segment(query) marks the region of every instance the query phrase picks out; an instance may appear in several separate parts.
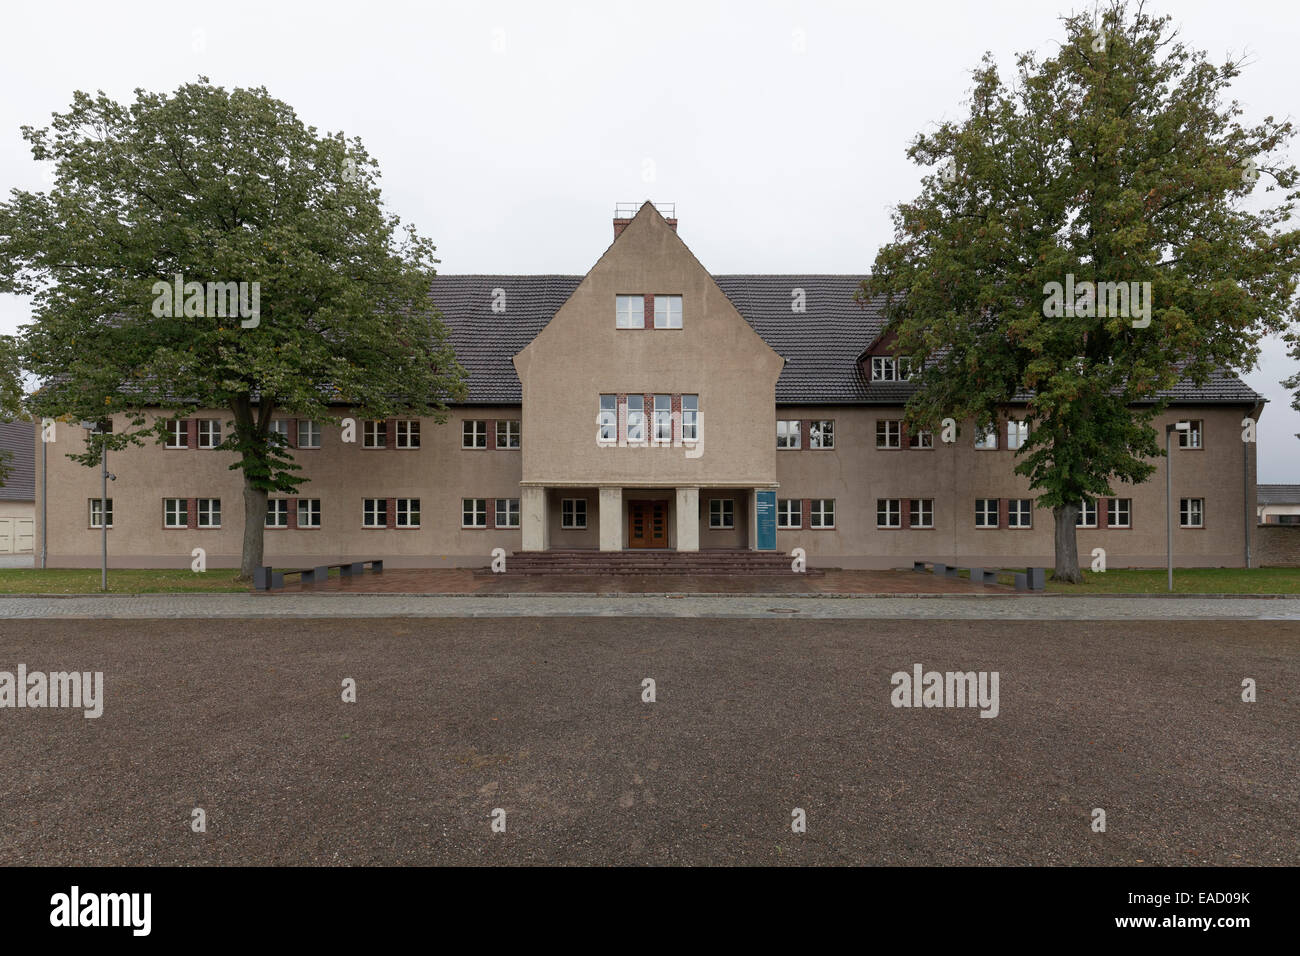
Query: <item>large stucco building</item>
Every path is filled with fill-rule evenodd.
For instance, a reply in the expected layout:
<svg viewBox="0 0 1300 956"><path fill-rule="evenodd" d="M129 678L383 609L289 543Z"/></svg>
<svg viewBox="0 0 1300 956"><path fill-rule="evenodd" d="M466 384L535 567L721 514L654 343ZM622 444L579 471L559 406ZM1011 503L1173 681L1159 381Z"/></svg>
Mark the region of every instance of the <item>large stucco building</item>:
<svg viewBox="0 0 1300 956"><path fill-rule="evenodd" d="M805 550L811 566L898 567L925 558L984 565L1052 564L1053 520L1012 466L1023 433L1014 406L982 440L968 421L955 441L902 428L906 371L889 351L880 310L854 302L859 275L711 275L677 235L676 222L648 203L615 222L615 240L586 275L437 277L431 290L469 379L468 401L453 408L449 421L356 422L355 440L347 443L339 426L289 420L280 422L309 481L296 497L273 500L266 538L267 562L283 567L381 556L392 566L486 565L492 551L625 548ZM187 566L193 548L204 547L210 566L238 565L242 528L242 484L228 453L210 450L229 426L216 410L179 423L168 445L129 450L112 458L110 553L114 566ZM1180 419L1193 425L1174 452L1175 553L1180 566L1241 566L1247 562L1255 513L1255 445L1241 440L1243 417L1259 418L1263 399L1234 376L1221 375L1201 387L1180 384L1155 428ZM1088 505L1077 539L1083 557L1104 546L1110 567L1162 565L1165 551L1165 462L1149 482ZM50 454L50 566L98 564L98 473ZM59 425L55 444L63 453L81 448L81 429Z"/></svg>

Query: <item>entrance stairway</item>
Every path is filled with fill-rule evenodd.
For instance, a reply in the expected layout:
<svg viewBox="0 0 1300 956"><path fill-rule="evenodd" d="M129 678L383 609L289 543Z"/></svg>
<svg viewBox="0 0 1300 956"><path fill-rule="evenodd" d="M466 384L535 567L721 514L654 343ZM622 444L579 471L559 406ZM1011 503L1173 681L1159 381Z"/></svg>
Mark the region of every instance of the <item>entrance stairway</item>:
<svg viewBox="0 0 1300 956"><path fill-rule="evenodd" d="M792 575L792 558L782 553L741 550L705 550L694 552L640 549L608 552L578 549L554 549L544 552L520 552L510 555L506 562L506 574L593 575ZM823 573L810 568L805 573L812 576Z"/></svg>

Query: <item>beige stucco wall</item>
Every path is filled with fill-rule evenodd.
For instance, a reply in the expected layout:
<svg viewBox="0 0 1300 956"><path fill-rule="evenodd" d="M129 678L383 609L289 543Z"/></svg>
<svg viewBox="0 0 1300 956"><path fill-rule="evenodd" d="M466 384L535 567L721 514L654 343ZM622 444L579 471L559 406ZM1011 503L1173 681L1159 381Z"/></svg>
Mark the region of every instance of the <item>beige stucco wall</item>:
<svg viewBox="0 0 1300 956"><path fill-rule="evenodd" d="M875 446L876 419L902 419L902 408L820 407L780 407L778 419L835 419L836 448L777 451L778 498L836 498L835 529L778 530L778 550L806 549L811 565L854 567L908 567L913 560L953 560L972 565L1053 565L1053 520L1050 511L1035 508L1032 529L976 529L974 522L975 498L1035 498L1027 479L1013 474L1016 454L1005 448L1005 429L999 433L999 450L976 450L969 422L955 444L943 444L936 435L934 449L877 450ZM1175 563L1184 566L1243 566L1246 529L1255 523L1246 521L1245 488L1254 488L1254 445L1242 442L1240 420L1249 410L1241 408L1176 408L1153 422L1163 441L1165 423L1191 417L1205 421L1203 450L1174 449L1174 510L1180 497L1205 498L1205 527L1198 530L1174 528ZM1165 550L1165 461L1162 456L1152 477L1140 486L1113 485L1114 496L1132 498L1131 529L1077 529L1081 565L1091 565L1093 548L1105 548L1108 567L1163 565ZM934 529L876 529L876 500L882 498L934 498Z"/></svg>
<svg viewBox="0 0 1300 956"><path fill-rule="evenodd" d="M641 487L724 484L738 487L768 485L775 481L774 435L774 394L783 361L748 325L674 231L652 206L646 203L546 327L514 360L523 388L524 434L546 434L546 440L524 443L523 481L541 484L618 484ZM695 458L682 447L602 447L597 441L598 397L603 393L699 394L702 439ZM618 329L614 320L617 295L682 295L682 329Z"/></svg>

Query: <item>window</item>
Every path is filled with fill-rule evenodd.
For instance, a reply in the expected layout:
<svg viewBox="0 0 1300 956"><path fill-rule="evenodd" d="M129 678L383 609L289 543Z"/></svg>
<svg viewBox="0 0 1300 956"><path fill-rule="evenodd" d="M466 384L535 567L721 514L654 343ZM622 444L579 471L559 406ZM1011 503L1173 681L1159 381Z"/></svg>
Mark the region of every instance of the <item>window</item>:
<svg viewBox="0 0 1300 956"><path fill-rule="evenodd" d="M997 528L999 524L999 499L989 499L976 499L975 508L975 527L980 528Z"/></svg>
<svg viewBox="0 0 1300 956"><path fill-rule="evenodd" d="M387 444L387 422L383 420L365 420L363 424L363 448L385 448Z"/></svg>
<svg viewBox="0 0 1300 956"><path fill-rule="evenodd" d="M901 528L901 499L877 499L877 528Z"/></svg>
<svg viewBox="0 0 1300 956"><path fill-rule="evenodd" d="M270 424L268 432L268 436L279 436L282 440L281 444L287 446L289 443L289 438L290 422L285 419L274 419Z"/></svg>
<svg viewBox="0 0 1300 956"><path fill-rule="evenodd" d="M810 503L810 515L809 528L834 528L834 499L812 499Z"/></svg>
<svg viewBox="0 0 1300 956"><path fill-rule="evenodd" d="M216 419L198 419L198 447L207 449L216 448L221 442L221 422Z"/></svg>
<svg viewBox="0 0 1300 956"><path fill-rule="evenodd" d="M682 329L682 297L678 295L655 295L654 300L654 328L659 329Z"/></svg>
<svg viewBox="0 0 1300 956"><path fill-rule="evenodd" d="M1112 528L1129 528L1131 524L1131 498L1115 498L1108 501L1108 526Z"/></svg>
<svg viewBox="0 0 1300 956"><path fill-rule="evenodd" d="M217 498L198 498L196 501L197 523L198 528L219 528L221 524L221 501Z"/></svg>
<svg viewBox="0 0 1300 956"><path fill-rule="evenodd" d="M517 420L497 420L496 425L496 447L511 449L520 448L521 430L521 423Z"/></svg>
<svg viewBox="0 0 1300 956"><path fill-rule="evenodd" d="M644 396L639 394L627 395L627 441L641 443L645 441L645 419Z"/></svg>
<svg viewBox="0 0 1300 956"><path fill-rule="evenodd" d="M365 498L363 502L363 528L387 528L387 498Z"/></svg>
<svg viewBox="0 0 1300 956"><path fill-rule="evenodd" d="M167 422L167 431L166 448L188 448L188 423L184 420L172 420Z"/></svg>
<svg viewBox="0 0 1300 956"><path fill-rule="evenodd" d="M568 498L562 499L561 518L561 526L565 529L585 529L587 525L587 500L580 498Z"/></svg>
<svg viewBox="0 0 1300 956"><path fill-rule="evenodd" d="M974 447L978 450L996 450L998 447L998 436L996 426L991 424L977 432Z"/></svg>
<svg viewBox="0 0 1300 956"><path fill-rule="evenodd" d="M801 499L779 499L777 505L777 522L779 528L800 528L802 524L801 515Z"/></svg>
<svg viewBox="0 0 1300 956"><path fill-rule="evenodd" d="M1007 449L1012 450L1018 449L1024 445L1029 436L1029 423L1025 421L1011 419L1007 421Z"/></svg>
<svg viewBox="0 0 1300 956"><path fill-rule="evenodd" d="M670 394L656 394L653 398L653 432L655 443L672 443L672 399Z"/></svg>
<svg viewBox="0 0 1300 956"><path fill-rule="evenodd" d="M321 428L319 423L309 420L299 420L297 424L297 447L302 448L321 448Z"/></svg>
<svg viewBox="0 0 1300 956"><path fill-rule="evenodd" d="M911 361L909 357L882 356L873 356L871 364L871 376L873 381L902 381L911 378Z"/></svg>
<svg viewBox="0 0 1300 956"><path fill-rule="evenodd" d="M613 394L601 394L600 399L598 422L598 442L617 442L617 396Z"/></svg>
<svg viewBox="0 0 1300 956"><path fill-rule="evenodd" d="M1008 499L1008 528L1032 528L1032 499Z"/></svg>
<svg viewBox="0 0 1300 956"><path fill-rule="evenodd" d="M933 432L926 430L918 430L914 432L909 432L908 443L908 448L920 448L924 449L933 448Z"/></svg>
<svg viewBox="0 0 1300 956"><path fill-rule="evenodd" d="M265 527L270 528L288 528L289 503L288 499L269 499L268 504Z"/></svg>
<svg viewBox="0 0 1300 956"><path fill-rule="evenodd" d="M901 447L901 420L876 420L876 448L881 449L895 449Z"/></svg>
<svg viewBox="0 0 1300 956"><path fill-rule="evenodd" d="M188 500L184 498L166 498L164 502L164 528L188 528Z"/></svg>
<svg viewBox="0 0 1300 956"><path fill-rule="evenodd" d="M710 529L729 529L734 528L734 501L730 499L710 499L709 525Z"/></svg>
<svg viewBox="0 0 1300 956"><path fill-rule="evenodd" d="M1092 528L1097 527L1098 521L1098 510L1096 500L1083 499L1080 504L1080 510L1076 518L1076 527Z"/></svg>
<svg viewBox="0 0 1300 956"><path fill-rule="evenodd" d="M520 524L520 499L505 499L497 498L495 502L495 524L497 528L518 528Z"/></svg>
<svg viewBox="0 0 1300 956"><path fill-rule="evenodd" d="M487 425L486 421L465 420L463 424L462 447L468 449L487 448Z"/></svg>
<svg viewBox="0 0 1300 956"><path fill-rule="evenodd" d="M1189 430L1178 432L1178 448L1200 449L1204 446L1202 440L1203 434L1203 420L1192 420L1188 422Z"/></svg>
<svg viewBox="0 0 1300 956"><path fill-rule="evenodd" d="M800 422L796 420L777 420L777 449L798 449L800 445Z"/></svg>
<svg viewBox="0 0 1300 956"><path fill-rule="evenodd" d="M89 500L89 517L90 527L97 529L103 527L103 523L101 519L101 508L105 503L105 499L95 498ZM107 499L107 527L113 528L113 499Z"/></svg>
<svg viewBox="0 0 1300 956"><path fill-rule="evenodd" d="M1200 498L1181 498L1180 503L1180 527L1187 528L1202 528L1204 524L1204 500ZM111 523L111 510L110 512L110 525Z"/></svg>
<svg viewBox="0 0 1300 956"><path fill-rule="evenodd" d="M420 499L410 498L396 498L395 503L395 527L420 527Z"/></svg>
<svg viewBox="0 0 1300 956"><path fill-rule="evenodd" d="M469 528L485 528L487 523L486 499L462 499L462 527Z"/></svg>
<svg viewBox="0 0 1300 956"><path fill-rule="evenodd" d="M681 398L682 407L681 416L681 437L684 442L698 440L699 433L698 429L699 417L699 396L695 394L683 394Z"/></svg>
<svg viewBox="0 0 1300 956"><path fill-rule="evenodd" d="M640 295L618 295L616 299L616 327L622 329L644 329L644 297Z"/></svg>
<svg viewBox="0 0 1300 956"><path fill-rule="evenodd" d="M416 420L400 420L395 423L396 431L395 442L396 448L416 449L420 447L420 422Z"/></svg>
<svg viewBox="0 0 1300 956"><path fill-rule="evenodd" d="M834 420L823 420L811 422L809 432L809 447L813 449L834 449Z"/></svg>
<svg viewBox="0 0 1300 956"><path fill-rule="evenodd" d="M321 524L321 499L297 499L297 523L299 528L319 528Z"/></svg>
<svg viewBox="0 0 1300 956"><path fill-rule="evenodd" d="M933 499L910 499L909 504L909 524L911 528L934 528L934 504Z"/></svg>

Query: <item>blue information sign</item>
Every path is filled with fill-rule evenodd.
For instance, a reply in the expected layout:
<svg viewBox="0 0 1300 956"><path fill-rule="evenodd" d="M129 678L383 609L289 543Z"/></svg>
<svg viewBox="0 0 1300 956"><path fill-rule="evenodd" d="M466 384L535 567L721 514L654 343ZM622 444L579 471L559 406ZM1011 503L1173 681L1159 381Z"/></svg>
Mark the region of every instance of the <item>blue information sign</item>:
<svg viewBox="0 0 1300 956"><path fill-rule="evenodd" d="M757 550L776 550L776 491L756 491L756 500Z"/></svg>

